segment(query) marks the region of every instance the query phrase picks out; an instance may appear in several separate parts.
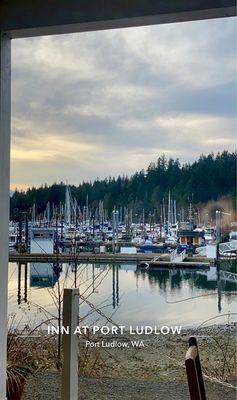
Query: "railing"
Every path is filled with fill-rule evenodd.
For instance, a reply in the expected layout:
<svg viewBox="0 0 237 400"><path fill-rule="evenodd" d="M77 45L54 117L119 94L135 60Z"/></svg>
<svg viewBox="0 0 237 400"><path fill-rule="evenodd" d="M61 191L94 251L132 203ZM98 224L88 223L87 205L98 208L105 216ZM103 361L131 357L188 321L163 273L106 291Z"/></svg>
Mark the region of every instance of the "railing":
<svg viewBox="0 0 237 400"><path fill-rule="evenodd" d="M237 284L237 275L236 273L228 272L230 271L225 271L221 270L220 273L220 279L226 281L232 282Z"/></svg>
<svg viewBox="0 0 237 400"><path fill-rule="evenodd" d="M170 254L170 260L171 262L175 261L175 259L177 256L177 249L173 250Z"/></svg>
<svg viewBox="0 0 237 400"><path fill-rule="evenodd" d="M186 257L187 256L185 248L180 254L177 253L177 249L176 249L174 250L170 253L170 261L173 262L183 262Z"/></svg>
<svg viewBox="0 0 237 400"><path fill-rule="evenodd" d="M181 253L180 255L181 261L184 261L185 257L186 259L187 253L186 255L186 250L184 249Z"/></svg>
<svg viewBox="0 0 237 400"><path fill-rule="evenodd" d="M157 261L161 258L161 255L157 255L159 256L155 256L152 260L152 262Z"/></svg>
<svg viewBox="0 0 237 400"><path fill-rule="evenodd" d="M236 252L237 250L237 241L231 241L233 242L228 242L220 243L219 246L219 250L220 254L224 254L230 252Z"/></svg>

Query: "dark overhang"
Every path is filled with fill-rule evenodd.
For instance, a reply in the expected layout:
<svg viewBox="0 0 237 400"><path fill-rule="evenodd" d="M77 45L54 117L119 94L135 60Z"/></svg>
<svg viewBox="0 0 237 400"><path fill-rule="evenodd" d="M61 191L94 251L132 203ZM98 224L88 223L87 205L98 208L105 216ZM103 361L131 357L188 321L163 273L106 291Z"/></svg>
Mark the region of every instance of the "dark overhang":
<svg viewBox="0 0 237 400"><path fill-rule="evenodd" d="M45 1L39 0L0 0L0 30L6 32L10 37L14 38L41 35L68 33L104 29L118 28L134 26L169 23L215 18L235 16L236 14L235 0L115 0L49 0Z"/></svg>

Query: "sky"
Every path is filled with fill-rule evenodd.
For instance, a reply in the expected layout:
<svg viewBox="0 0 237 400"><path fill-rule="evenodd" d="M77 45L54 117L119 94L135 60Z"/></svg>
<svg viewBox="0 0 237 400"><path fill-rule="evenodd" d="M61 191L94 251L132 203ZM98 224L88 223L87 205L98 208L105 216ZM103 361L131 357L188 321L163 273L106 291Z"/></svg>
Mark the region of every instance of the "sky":
<svg viewBox="0 0 237 400"><path fill-rule="evenodd" d="M50 36L14 40L12 52L12 120L11 175L11 188L25 189L30 186L65 181L76 185L81 182L110 176L129 175L146 168L162 154L186 162L192 162L202 154L227 150L232 151L236 148L235 103L236 71L236 18L220 19L72 34L68 35Z"/></svg>

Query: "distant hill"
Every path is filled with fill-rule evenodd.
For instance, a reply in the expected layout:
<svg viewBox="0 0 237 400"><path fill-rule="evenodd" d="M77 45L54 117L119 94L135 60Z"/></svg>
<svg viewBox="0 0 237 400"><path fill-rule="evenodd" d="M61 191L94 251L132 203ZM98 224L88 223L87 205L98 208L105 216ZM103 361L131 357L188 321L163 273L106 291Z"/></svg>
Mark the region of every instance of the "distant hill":
<svg viewBox="0 0 237 400"><path fill-rule="evenodd" d="M144 209L146 214L155 209L159 210L163 199L167 199L170 190L179 207L186 206L192 197L194 204L203 203L228 195L234 202L236 198L236 168L237 154L224 151L222 153L205 155L201 155L197 161L181 165L178 159L167 159L163 154L158 158L156 163L151 163L146 170L142 170L135 173L130 177L125 176L111 177L101 180L96 179L94 182L85 182L76 187L75 185L70 186L72 195L81 207L85 205L87 197L92 210L97 208L100 200L104 201L104 208L111 212L114 207L128 206L133 209L135 213ZM39 188L31 188L24 192L15 191L11 198L11 215L15 214L21 211L28 211L35 202L38 213L44 211L48 202L58 205L65 200L65 183L55 184L49 186L45 185Z"/></svg>

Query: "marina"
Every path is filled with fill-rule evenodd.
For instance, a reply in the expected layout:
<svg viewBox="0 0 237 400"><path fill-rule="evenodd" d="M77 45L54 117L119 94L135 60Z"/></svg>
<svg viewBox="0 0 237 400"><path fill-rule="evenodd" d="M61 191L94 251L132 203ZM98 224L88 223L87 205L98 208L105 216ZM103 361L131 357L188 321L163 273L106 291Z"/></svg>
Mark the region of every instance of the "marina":
<svg viewBox="0 0 237 400"><path fill-rule="evenodd" d="M0 1L0 348L0 399L13 400L107 400L173 399L194 400L234 400L236 387L236 346L237 240L235 118L235 25L236 8L233 0L187 1L146 1L90 2L67 0L45 2L22 0L20 7L17 1Z"/></svg>
<svg viewBox="0 0 237 400"><path fill-rule="evenodd" d="M132 261L156 261L157 265L162 261L169 262L171 266L184 263L210 263L214 260L225 258L236 259L237 249L237 223L233 221L230 212L216 209L213 217L209 220L202 219L200 211L191 201L186 209L177 207L176 200L171 198L171 192L169 191L167 202L163 201L159 213L157 209L147 212L143 209L140 215L133 208L125 206L118 209L115 205L111 212L104 207L104 202L100 200L97 207L90 205L88 195L86 197L86 205L80 206L75 197L73 197L69 186L65 186L65 201L57 206L48 202L44 213L37 213L37 207L35 203L29 211L18 213L10 223L9 228L9 261L26 260L65 260L117 262Z"/></svg>

